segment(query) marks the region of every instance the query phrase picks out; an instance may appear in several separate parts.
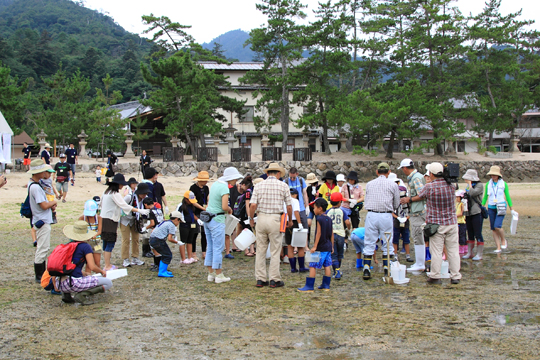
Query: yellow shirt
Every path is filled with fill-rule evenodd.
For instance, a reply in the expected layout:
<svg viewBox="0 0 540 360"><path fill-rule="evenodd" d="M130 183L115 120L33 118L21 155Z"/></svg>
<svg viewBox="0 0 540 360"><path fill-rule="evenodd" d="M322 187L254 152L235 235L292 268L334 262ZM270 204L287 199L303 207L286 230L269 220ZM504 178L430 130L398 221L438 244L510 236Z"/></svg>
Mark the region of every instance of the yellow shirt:
<svg viewBox="0 0 540 360"><path fill-rule="evenodd" d="M328 205L327 210L331 208L332 206L330 202L330 198L331 194L336 192L340 192L340 188L336 184L332 190L330 190L325 182L320 186L319 190L318 190L321 195L328 203Z"/></svg>
<svg viewBox="0 0 540 360"><path fill-rule="evenodd" d="M458 214L463 211L463 203L460 201L456 201L456 214ZM457 223L460 224L465 224L466 222L465 216L463 215L461 216L457 216Z"/></svg>

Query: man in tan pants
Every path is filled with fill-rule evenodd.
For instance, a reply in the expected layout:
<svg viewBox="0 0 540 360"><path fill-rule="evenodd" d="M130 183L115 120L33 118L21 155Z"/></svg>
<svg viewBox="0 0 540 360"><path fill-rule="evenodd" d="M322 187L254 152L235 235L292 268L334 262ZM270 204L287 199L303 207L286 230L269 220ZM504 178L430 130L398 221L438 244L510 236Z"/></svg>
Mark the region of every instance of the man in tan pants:
<svg viewBox="0 0 540 360"><path fill-rule="evenodd" d="M144 265L143 261L139 260L139 231L138 233L136 222L140 214L135 214L131 213L121 217L120 222L120 229L122 238L121 255L123 259L123 267L129 267L133 265ZM140 209L144 209L143 200L151 191L147 183L139 183L133 194L127 195L124 199L127 203L136 208ZM131 250L132 260L129 259L130 247L131 242Z"/></svg>
<svg viewBox="0 0 540 360"><path fill-rule="evenodd" d="M279 266L282 237L280 230L280 220L285 203L288 216L288 228L292 227L292 212L290 192L288 185L278 179L279 176L284 177L286 172L276 163L272 163L264 170L269 177L264 181L255 186L250 203L251 215L257 213L256 237L257 249L255 267L255 274L257 282L256 286L261 287L269 285L273 288L285 286L281 278ZM266 252L270 245L271 257L269 271L270 285L267 280L266 259ZM249 218L251 227L254 228L255 224L253 218Z"/></svg>

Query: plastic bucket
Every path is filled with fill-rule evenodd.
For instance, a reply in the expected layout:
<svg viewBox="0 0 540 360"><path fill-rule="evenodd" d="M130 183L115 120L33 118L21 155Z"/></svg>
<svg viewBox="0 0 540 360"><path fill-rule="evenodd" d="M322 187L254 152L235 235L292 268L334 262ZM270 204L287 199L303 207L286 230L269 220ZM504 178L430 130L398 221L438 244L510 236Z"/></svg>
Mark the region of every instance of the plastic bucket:
<svg viewBox="0 0 540 360"><path fill-rule="evenodd" d="M406 265L400 265L399 275L399 279L397 280L401 280L399 281L405 280L406 276Z"/></svg>
<svg viewBox="0 0 540 360"><path fill-rule="evenodd" d="M271 258L270 245L269 243L268 246L266 253L266 259L270 259Z"/></svg>
<svg viewBox="0 0 540 360"><path fill-rule="evenodd" d="M449 272L449 265L448 261L443 261L441 265L441 275L447 275Z"/></svg>
<svg viewBox="0 0 540 360"><path fill-rule="evenodd" d="M391 277L395 280L399 280L399 279L400 273L399 275L400 270L400 266L398 262L391 262L390 273L391 273Z"/></svg>
<svg viewBox="0 0 540 360"><path fill-rule="evenodd" d="M292 239L291 242L291 246L296 247L304 247L307 245L308 229L293 229Z"/></svg>
<svg viewBox="0 0 540 360"><path fill-rule="evenodd" d="M254 243L256 239L253 233L253 232L248 229L244 229L235 239L234 242L238 249L243 250L247 249L250 245Z"/></svg>
<svg viewBox="0 0 540 360"><path fill-rule="evenodd" d="M232 215L228 215L227 217L226 215L226 225L225 234L231 236L240 220Z"/></svg>
<svg viewBox="0 0 540 360"><path fill-rule="evenodd" d="M318 251L314 251L316 252L312 253L309 251L307 251L305 257L305 261L309 263L310 262L319 262L320 258L320 252Z"/></svg>

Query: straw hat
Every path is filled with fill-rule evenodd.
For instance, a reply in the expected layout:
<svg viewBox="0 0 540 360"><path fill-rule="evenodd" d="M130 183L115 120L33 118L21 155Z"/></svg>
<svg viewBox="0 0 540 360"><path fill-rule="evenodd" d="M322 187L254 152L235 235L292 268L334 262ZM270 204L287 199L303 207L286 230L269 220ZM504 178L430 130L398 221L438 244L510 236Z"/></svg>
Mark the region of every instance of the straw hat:
<svg viewBox="0 0 540 360"><path fill-rule="evenodd" d="M257 179L253 180L253 185L256 185L264 181L264 179L263 179L259 177L260 178L255 178Z"/></svg>
<svg viewBox="0 0 540 360"><path fill-rule="evenodd" d="M266 172L264 173L268 173L270 171L278 171L281 173L281 177L284 177L286 174L286 172L284 168L280 167L278 163L270 163L268 167L262 171Z"/></svg>
<svg viewBox="0 0 540 360"><path fill-rule="evenodd" d="M208 182L210 180L209 173L206 171L200 171L197 176L192 180L197 181L204 181Z"/></svg>
<svg viewBox="0 0 540 360"><path fill-rule="evenodd" d="M242 179L243 177L238 171L235 167L229 167L224 170L223 174L224 175L218 179L221 181L227 182L229 181Z"/></svg>
<svg viewBox="0 0 540 360"><path fill-rule="evenodd" d="M79 241L85 241L90 239L94 237L97 233L97 231L88 230L88 224L84 221L77 221L72 225L67 225L63 228L63 232L65 236L72 240Z"/></svg>
<svg viewBox="0 0 540 360"><path fill-rule="evenodd" d="M51 148L51 145L48 143L47 142L44 146L44 148Z"/></svg>
<svg viewBox="0 0 540 360"><path fill-rule="evenodd" d="M487 176L491 176L494 175L498 176L502 178L503 177L501 173L500 168L499 166L492 166L491 165L490 170L487 174Z"/></svg>
<svg viewBox="0 0 540 360"><path fill-rule="evenodd" d="M30 170L27 171L27 173L32 174L32 175L44 172L49 170L49 167L41 159L37 159L30 162Z"/></svg>
<svg viewBox="0 0 540 360"><path fill-rule="evenodd" d="M307 175L306 182L306 183L311 184L318 182L318 180L315 174L314 173L310 173Z"/></svg>
<svg viewBox="0 0 540 360"><path fill-rule="evenodd" d="M476 182L480 181L476 170L472 169L468 169L462 178L465 180L473 181Z"/></svg>

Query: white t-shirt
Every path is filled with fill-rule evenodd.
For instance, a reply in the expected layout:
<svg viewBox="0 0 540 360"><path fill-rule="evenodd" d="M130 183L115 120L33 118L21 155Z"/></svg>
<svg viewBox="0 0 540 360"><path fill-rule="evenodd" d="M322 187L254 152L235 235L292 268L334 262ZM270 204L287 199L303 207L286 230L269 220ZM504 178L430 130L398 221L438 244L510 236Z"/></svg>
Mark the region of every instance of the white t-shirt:
<svg viewBox="0 0 540 360"><path fill-rule="evenodd" d="M291 197L292 215L292 220L297 220L295 216L295 211L301 212L300 211L300 207L299 200ZM287 213L287 207L285 203L284 204L284 213Z"/></svg>

